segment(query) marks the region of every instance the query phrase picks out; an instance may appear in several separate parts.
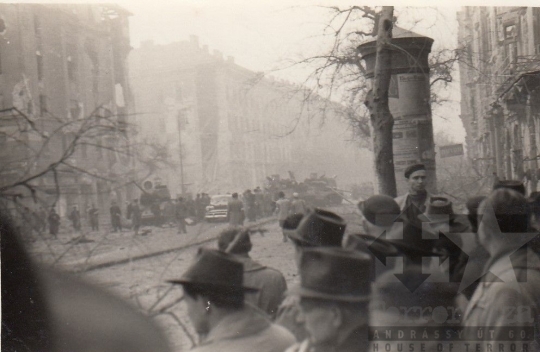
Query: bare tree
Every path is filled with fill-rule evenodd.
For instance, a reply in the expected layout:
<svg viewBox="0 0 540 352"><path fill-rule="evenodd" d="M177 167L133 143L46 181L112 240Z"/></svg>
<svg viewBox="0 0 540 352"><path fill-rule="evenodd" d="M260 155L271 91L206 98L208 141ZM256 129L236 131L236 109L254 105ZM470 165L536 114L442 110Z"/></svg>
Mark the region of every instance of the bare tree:
<svg viewBox="0 0 540 352"><path fill-rule="evenodd" d="M131 183L140 181L148 176L164 163L168 163L166 149L160 145L133 141L134 127L125 122L125 117L115 115L109 110L101 106L85 117L64 119L53 116L40 120L30 117L16 108L0 110L1 138L3 147L0 158L3 162L0 168L0 204L12 211L20 208L19 204L22 199L30 196L34 203L42 202L48 206L54 206L66 186L71 186L82 180L97 180L109 182L114 189L119 189Z"/></svg>

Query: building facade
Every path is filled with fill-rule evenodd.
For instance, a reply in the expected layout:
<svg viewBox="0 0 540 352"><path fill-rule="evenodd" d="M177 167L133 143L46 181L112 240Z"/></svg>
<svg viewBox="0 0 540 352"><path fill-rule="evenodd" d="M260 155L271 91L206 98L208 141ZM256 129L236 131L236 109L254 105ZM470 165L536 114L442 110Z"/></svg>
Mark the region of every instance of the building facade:
<svg viewBox="0 0 540 352"><path fill-rule="evenodd" d="M119 126L129 122L133 101L129 90L126 60L130 50L128 12L117 6L94 5L28 4L0 4L0 108L2 112L2 125L0 129L3 145L0 157L4 166L0 173L3 188L10 185L29 174L38 173L56 161L73 146L81 129L81 123L76 122L91 116L113 117ZM125 154L115 151L120 144L129 145L128 136L125 129L119 129L117 133L102 135L90 131L87 135L86 143L79 143L73 154L66 163L56 168L57 174L49 172L31 182L47 206L54 202L61 215L65 215L72 206L78 206L82 214L92 202L105 214L112 199L122 202L130 197L128 188L119 186L115 181L122 170L126 170L133 161ZM26 123L33 126L41 135L30 134L19 128ZM21 137L16 141L10 138L10 133L18 129ZM23 195L29 190L21 189Z"/></svg>
<svg viewBox="0 0 540 352"><path fill-rule="evenodd" d="M140 128L140 138L166 145L172 161L170 168L164 168L157 176L170 187L172 194L208 192L219 193L239 191L265 185L266 177L276 174L286 177L291 170L301 179L312 173L337 175L339 183L359 183L371 179L372 166L369 157L352 144L345 124L330 116L322 129L317 128L320 121L312 117L322 111L323 101L318 97L308 97L307 92L290 83L265 77L262 73L253 72L236 64L233 57L224 58L219 51L210 52L207 46L201 46L196 35L189 40L160 46L148 41L130 53L131 84L136 103L136 114ZM329 116L333 108L328 108Z"/></svg>
<svg viewBox="0 0 540 352"><path fill-rule="evenodd" d="M460 51L461 103L461 118L465 127L468 155L474 162L477 169L486 176L496 175L499 179L516 179L524 181L529 191L537 191L540 173L538 166L540 140L539 136L540 118L540 8L526 7L464 7L458 14Z"/></svg>

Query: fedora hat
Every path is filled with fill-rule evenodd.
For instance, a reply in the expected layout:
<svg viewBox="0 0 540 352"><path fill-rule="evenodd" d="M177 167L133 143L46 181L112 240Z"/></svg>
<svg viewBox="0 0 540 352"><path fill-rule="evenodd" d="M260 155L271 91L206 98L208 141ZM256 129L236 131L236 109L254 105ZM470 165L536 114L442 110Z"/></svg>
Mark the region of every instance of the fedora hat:
<svg viewBox="0 0 540 352"><path fill-rule="evenodd" d="M358 233L356 234L351 234L347 236L345 241L343 247L347 249L357 250L363 252L371 253L375 257L379 259L386 265L385 257L395 257L400 255L400 252L397 247L390 242L384 239L375 237L367 234Z"/></svg>
<svg viewBox="0 0 540 352"><path fill-rule="evenodd" d="M179 279L173 280L168 280L169 283L184 285L185 284L191 284L214 288L223 288L229 291L248 292L255 292L259 289L243 286L243 279L244 269L242 263L229 254L216 250L200 248L196 260Z"/></svg>
<svg viewBox="0 0 540 352"><path fill-rule="evenodd" d="M295 232L299 224L305 215L301 213L296 213L298 214L289 215L284 221L282 229L284 234L288 236L289 238Z"/></svg>
<svg viewBox="0 0 540 352"><path fill-rule="evenodd" d="M343 237L346 225L345 220L333 212L318 208L315 209L306 214L299 223L295 231L288 234L291 239L299 246L330 246L341 247Z"/></svg>
<svg viewBox="0 0 540 352"><path fill-rule="evenodd" d="M452 206L452 202L447 199L449 198L443 197L438 196L436 197L431 197L429 204L427 206L426 211L418 216L419 219L426 222L435 223L446 222L450 220L455 220L455 215Z"/></svg>
<svg viewBox="0 0 540 352"><path fill-rule="evenodd" d="M295 294L302 297L335 301L352 302L360 302L369 301L371 290L371 257L366 253L359 252L336 247L320 247L318 248L309 248L304 251L301 260L299 273L300 271L301 282L300 286L288 292L290 294Z"/></svg>

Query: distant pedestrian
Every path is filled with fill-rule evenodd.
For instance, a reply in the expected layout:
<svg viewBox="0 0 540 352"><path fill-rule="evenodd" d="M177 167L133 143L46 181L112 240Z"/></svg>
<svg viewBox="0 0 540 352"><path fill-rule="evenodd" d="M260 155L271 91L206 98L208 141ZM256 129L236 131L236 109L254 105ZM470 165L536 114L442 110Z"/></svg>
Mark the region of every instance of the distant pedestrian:
<svg viewBox="0 0 540 352"><path fill-rule="evenodd" d="M71 219L72 225L75 231L80 231L81 227L80 217L80 213L77 207L78 206L73 206L72 210L69 216L70 221Z"/></svg>
<svg viewBox="0 0 540 352"><path fill-rule="evenodd" d="M293 192L293 199L291 203L291 207L290 212L291 215L296 214L305 214L307 211L307 207L305 202L303 199L299 198L299 194L295 192L294 194Z"/></svg>
<svg viewBox="0 0 540 352"><path fill-rule="evenodd" d="M246 190L246 192L244 192L244 207L246 214L246 216L249 222L252 222L256 221L255 197L251 191L252 190Z"/></svg>
<svg viewBox="0 0 540 352"><path fill-rule="evenodd" d="M45 232L47 228L47 219L48 215L44 208L42 207L40 207L38 212L38 216L40 220L41 230L41 232Z"/></svg>
<svg viewBox="0 0 540 352"><path fill-rule="evenodd" d="M285 221L285 220L289 215L290 213L291 203L285 196L284 192L280 191L278 194L278 199L276 202L276 208L275 212L276 212L279 223L279 225L283 230L283 225ZM283 233L283 242L287 242L288 239L284 231Z"/></svg>
<svg viewBox="0 0 540 352"><path fill-rule="evenodd" d="M54 208L52 208L50 212L48 217L49 229L50 234L55 237L59 234L58 233L60 222L60 218L58 214L56 212Z"/></svg>
<svg viewBox="0 0 540 352"><path fill-rule="evenodd" d="M122 232L121 217L122 215L120 207L117 205L116 201L112 201L112 204L110 208L111 224L114 232L118 231Z"/></svg>
<svg viewBox="0 0 540 352"><path fill-rule="evenodd" d="M132 203L128 206L128 210L127 219L131 219L132 225L132 227L134 231L134 235L138 235L139 227L140 229L141 215L141 211L138 203L138 199L134 199Z"/></svg>
<svg viewBox="0 0 540 352"><path fill-rule="evenodd" d="M176 206L176 218L178 225L178 232L179 234L184 233L182 234L187 234L185 218L188 217L188 209L185 202L183 197L179 197Z"/></svg>
<svg viewBox="0 0 540 352"><path fill-rule="evenodd" d="M238 193L232 193L232 199L228 203L227 208L229 220L229 224L233 226L237 226L242 225L244 220L244 216L243 203L238 198Z"/></svg>
<svg viewBox="0 0 540 352"><path fill-rule="evenodd" d="M97 208L96 208L94 204L91 204L88 211L89 221L93 232L94 231L99 231L99 223L98 216L99 212Z"/></svg>
<svg viewBox="0 0 540 352"><path fill-rule="evenodd" d="M175 206L169 198L165 203L164 206L163 210L164 224L170 226L174 227L175 219Z"/></svg>

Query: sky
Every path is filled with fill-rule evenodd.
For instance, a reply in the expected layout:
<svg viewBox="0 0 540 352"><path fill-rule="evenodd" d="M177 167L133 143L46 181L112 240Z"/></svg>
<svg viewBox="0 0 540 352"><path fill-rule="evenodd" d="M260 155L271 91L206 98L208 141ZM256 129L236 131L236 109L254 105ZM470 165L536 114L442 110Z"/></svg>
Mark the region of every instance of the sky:
<svg viewBox="0 0 540 352"><path fill-rule="evenodd" d="M323 34L331 14L327 6L345 7L359 3L355 1L337 0L332 1L294 0L253 1L243 0L215 0L197 1L193 0L171 1L158 0L150 2L133 1L119 2L134 15L130 18L131 44L136 49L142 41L151 40L158 44L189 40L190 35L197 35L201 45L208 45L210 51L219 50L225 57L233 55L236 63L251 70L258 71L295 82L302 82L312 70L308 68L297 67L284 69L289 61L323 51L330 41ZM451 6L423 8L403 6L396 6L395 13L398 18L398 25L435 39L433 50L440 48L455 48L457 44L457 28L456 13L460 8ZM450 88L444 92L451 101L443 107L433 110L434 131L444 131L458 143L464 142L465 132L459 118L459 76L456 72L456 79Z"/></svg>
<svg viewBox="0 0 540 352"><path fill-rule="evenodd" d="M346 0L151 0L112 0L131 11L130 24L131 45L137 49L142 41L151 40L158 44L189 40L190 35L197 35L201 45L208 45L210 51L219 50L225 57L233 55L236 63L241 66L295 82L302 82L312 69L297 67L284 69L288 61L320 52L329 45L328 38L322 36L330 15L326 6L337 6L342 8L352 5L368 6L374 3ZM451 49L457 47L457 25L456 14L462 6L508 5L508 1L452 0L438 0L435 8L432 1L422 0L407 0L388 3L378 1L376 5L394 5L399 26L430 37L435 40L432 50L446 48ZM433 110L434 132L443 131L457 143L464 142L465 133L459 116L460 108L459 75L456 71L453 83L442 92L450 102ZM514 0L513 5L534 5L534 1L524 0ZM72 3L105 2L102 0L77 0ZM55 2L47 0L24 0L23 2Z"/></svg>

